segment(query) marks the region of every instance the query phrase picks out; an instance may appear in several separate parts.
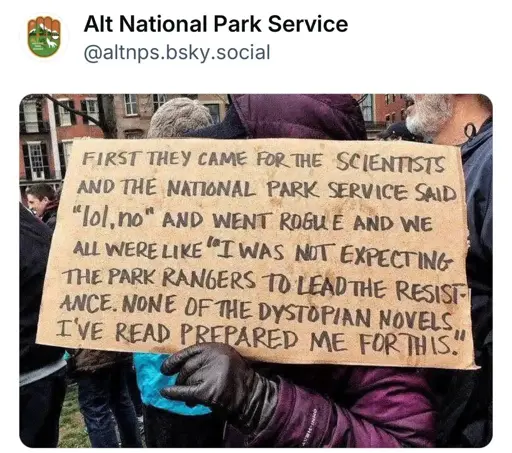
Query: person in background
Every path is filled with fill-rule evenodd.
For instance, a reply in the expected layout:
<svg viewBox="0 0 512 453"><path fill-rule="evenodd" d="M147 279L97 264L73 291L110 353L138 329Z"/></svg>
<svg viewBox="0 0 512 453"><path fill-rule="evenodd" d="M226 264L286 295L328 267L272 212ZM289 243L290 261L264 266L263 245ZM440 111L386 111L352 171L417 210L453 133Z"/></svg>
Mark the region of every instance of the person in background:
<svg viewBox="0 0 512 453"><path fill-rule="evenodd" d="M128 389L127 378L132 362L132 355L128 353L96 350L80 349L76 350L69 350L68 370L76 381L78 386L78 399L80 410L83 416L92 448L118 448L120 443L123 448L139 448L143 446L133 403ZM116 431L116 423L120 438L119 442Z"/></svg>
<svg viewBox="0 0 512 453"><path fill-rule="evenodd" d="M62 189L62 185L56 191L54 200L50 201L45 208L42 218L43 222L45 222L49 226L52 231L55 231L56 224L58 211Z"/></svg>
<svg viewBox="0 0 512 453"><path fill-rule="evenodd" d="M466 263L468 284L471 291L471 303L472 325L477 370L463 371L431 370L431 383L439 398L440 410L437 431L437 446L442 447L466 447L479 448L488 445L492 438L492 271L493 264L492 245L493 204L492 199L492 143L493 135L492 104L485 95L459 95L415 94L409 96L414 104L407 109L406 125L412 133L422 135L435 144L456 146L460 150L466 186L466 199L469 234L469 249Z"/></svg>
<svg viewBox="0 0 512 453"><path fill-rule="evenodd" d="M42 218L45 211L46 207L51 201L55 199L55 192L54 188L50 185L45 183L39 183L27 187L25 191L27 198L28 207L37 217Z"/></svg>
<svg viewBox="0 0 512 453"><path fill-rule="evenodd" d="M209 406L227 422L223 445L229 447L428 447L433 445L435 437L434 427L435 417L432 396L423 373L411 368L316 365L287 365L263 363L246 360L232 346L216 343L204 343L189 347L172 355L162 365L162 374L177 375L176 385L162 388L161 394L170 399ZM283 138L348 140L363 140L367 139L363 116L357 103L351 95L248 95L232 95L233 103L221 124L187 134L191 137L234 139Z"/></svg>
<svg viewBox="0 0 512 453"><path fill-rule="evenodd" d="M199 405L191 407L180 401L169 400L160 395L159 388L172 385L176 377L168 377L160 374L160 367L169 354L135 353L134 358L138 384L143 404L145 438L147 447L218 447L221 443L223 422L213 417L209 408ZM186 132L212 125L212 119L208 109L196 100L185 98L174 98L163 104L152 117L147 135L148 139L163 138L175 138L182 137Z"/></svg>
<svg viewBox="0 0 512 453"><path fill-rule="evenodd" d="M64 350L35 343L45 275L51 242L51 230L20 203L20 339L19 343L20 353L20 438L24 445L31 448L57 448L59 436L59 420L66 390Z"/></svg>
<svg viewBox="0 0 512 453"><path fill-rule="evenodd" d="M133 403L137 418L139 423L139 427L142 435L144 433L143 416L143 410L141 397L139 387L138 389L135 367L132 359L132 364L127 375L127 382L129 393Z"/></svg>
<svg viewBox="0 0 512 453"><path fill-rule="evenodd" d="M384 131L380 132L377 136L377 140L391 141L396 140L400 140L418 142L423 142L423 138L421 136L412 134L407 128L405 121L392 124Z"/></svg>

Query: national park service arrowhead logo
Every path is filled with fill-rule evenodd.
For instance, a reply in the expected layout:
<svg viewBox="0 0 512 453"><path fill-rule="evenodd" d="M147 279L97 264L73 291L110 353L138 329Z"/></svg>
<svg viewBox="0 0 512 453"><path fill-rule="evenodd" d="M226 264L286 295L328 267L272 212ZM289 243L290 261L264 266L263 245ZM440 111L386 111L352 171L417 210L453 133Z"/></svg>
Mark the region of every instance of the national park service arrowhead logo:
<svg viewBox="0 0 512 453"><path fill-rule="evenodd" d="M61 41L61 25L60 21L48 16L44 17L40 16L28 21L27 38L29 48L34 55L45 58L54 55L60 47Z"/></svg>

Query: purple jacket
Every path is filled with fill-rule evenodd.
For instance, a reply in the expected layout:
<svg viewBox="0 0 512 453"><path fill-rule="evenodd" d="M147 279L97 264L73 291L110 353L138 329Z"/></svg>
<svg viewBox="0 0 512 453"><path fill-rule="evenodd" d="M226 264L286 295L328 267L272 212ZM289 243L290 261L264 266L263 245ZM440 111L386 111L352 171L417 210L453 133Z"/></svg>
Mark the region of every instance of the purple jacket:
<svg viewBox="0 0 512 453"><path fill-rule="evenodd" d="M363 140L367 139L364 121L359 106L353 97L349 95L323 95L291 94L286 95L232 95L234 106L243 125L248 134L248 138L299 138L345 140Z"/></svg>
<svg viewBox="0 0 512 453"><path fill-rule="evenodd" d="M279 381L278 405L267 426L246 438L229 426L225 438L226 446L315 447L432 447L435 437L433 400L423 373L413 369L399 368L317 365L292 365L254 364L258 371ZM242 126L248 138L298 138L352 140L365 140L366 136L363 118L356 101L349 95L233 95L233 102L237 115L229 114L226 122L210 135L225 138L239 138ZM209 136L210 132L199 136Z"/></svg>
<svg viewBox="0 0 512 453"><path fill-rule="evenodd" d="M374 368L354 366L312 365L264 365L269 368L261 373L275 376L279 382L278 404L268 425L260 433L253 433L252 439L244 438L232 428L228 428L225 440L228 446L276 447L431 447L434 443L434 414L432 398L423 373L412 369L400 368Z"/></svg>

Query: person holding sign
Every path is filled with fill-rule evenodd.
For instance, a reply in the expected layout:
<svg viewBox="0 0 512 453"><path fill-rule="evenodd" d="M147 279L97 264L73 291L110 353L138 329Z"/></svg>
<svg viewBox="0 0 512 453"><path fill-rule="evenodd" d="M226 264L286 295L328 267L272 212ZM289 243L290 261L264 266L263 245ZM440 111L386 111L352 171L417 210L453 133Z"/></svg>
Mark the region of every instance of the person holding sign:
<svg viewBox="0 0 512 453"><path fill-rule="evenodd" d="M437 442L440 447L484 447L491 441L492 435L492 217L492 139L493 135L492 104L485 95L425 95L415 94L410 96L414 104L407 111L407 127L413 134L421 134L435 144L454 145L460 147L466 186L466 198L469 233L469 250L467 258L467 269L468 283L471 290L471 311L476 363L481 369L469 371L454 371L434 370L431 374L431 381L440 399L440 411Z"/></svg>
<svg viewBox="0 0 512 453"><path fill-rule="evenodd" d="M423 374L414 369L377 367L319 365L289 365L267 364L247 361L232 346L216 343L201 343L184 349L168 358L162 365L162 374L169 376L178 374L175 385L161 389L161 394L167 398L211 407L214 412L224 417L228 424L224 440L225 446L278 447L425 447L433 446L435 413L430 391ZM283 138L353 140L366 140L366 133L363 118L357 102L349 95L236 95L224 121L218 125L189 134L195 137L230 139L241 138Z"/></svg>

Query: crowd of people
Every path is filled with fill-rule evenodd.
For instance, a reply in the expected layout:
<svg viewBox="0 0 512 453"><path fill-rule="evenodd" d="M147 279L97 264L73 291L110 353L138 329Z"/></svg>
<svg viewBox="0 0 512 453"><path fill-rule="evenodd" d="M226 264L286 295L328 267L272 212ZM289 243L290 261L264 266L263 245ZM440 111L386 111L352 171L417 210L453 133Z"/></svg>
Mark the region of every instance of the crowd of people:
<svg viewBox="0 0 512 453"><path fill-rule="evenodd" d="M229 345L208 343L191 346L174 354L128 353L84 350L64 350L35 343L38 315L49 251L57 215L59 196L49 185L34 185L27 190L28 210L20 202L20 436L24 444L31 447L56 447L58 442L59 418L66 390L66 374L77 382L80 408L93 447L142 447L143 439L148 447L483 447L492 439L492 105L484 95L437 95L410 95L411 102L405 123L393 125L377 138L381 140L407 140L459 147L465 178L469 241L467 276L470 289L476 370L453 370L325 365L281 365L248 361ZM346 140L367 140L365 125L358 103L349 95L245 95L230 95L230 106L222 123L214 124L208 110L197 101L179 97L167 102L154 114L147 138L184 138L237 139L284 138ZM138 415L143 421L143 430L139 430Z"/></svg>

